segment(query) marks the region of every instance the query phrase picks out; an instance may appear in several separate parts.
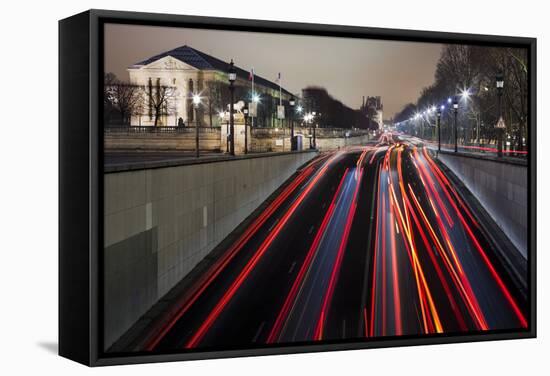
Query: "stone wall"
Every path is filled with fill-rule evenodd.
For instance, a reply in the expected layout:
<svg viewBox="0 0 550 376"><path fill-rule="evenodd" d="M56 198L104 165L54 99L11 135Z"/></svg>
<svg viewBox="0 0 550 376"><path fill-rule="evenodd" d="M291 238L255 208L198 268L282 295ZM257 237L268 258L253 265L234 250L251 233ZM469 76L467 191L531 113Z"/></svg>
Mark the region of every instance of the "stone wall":
<svg viewBox="0 0 550 376"><path fill-rule="evenodd" d="M104 133L104 146L106 151L127 151L131 150L144 151L152 151L195 150L195 133L194 128L158 127L132 127L132 130L114 129ZM252 128L248 127L248 148L251 153L284 152L291 151L290 128ZM317 148L322 151L332 150L348 146L365 144L370 140L370 136L364 131L353 131L341 129L319 129L317 131ZM209 127L200 128L200 149L204 151L220 151L225 152L227 148L227 125L220 127L209 128ZM234 124L235 133L235 154L244 154L244 124L238 116ZM302 135L302 150L308 149L310 144L309 135L310 129L296 127L295 134Z"/></svg>
<svg viewBox="0 0 550 376"><path fill-rule="evenodd" d="M479 201L524 257L527 257L527 246L528 232L527 225L528 169L526 163L503 160L499 161L495 158L487 157L469 156L463 153L456 154L448 152L440 152L439 158L466 186Z"/></svg>
<svg viewBox="0 0 550 376"><path fill-rule="evenodd" d="M104 133L104 148L108 151L130 150L151 151L175 151L195 150L195 128L182 129L163 127L166 130L160 129L155 130L153 127L134 127L127 131L114 129ZM200 128L199 137L199 146L202 151L220 151L221 147L221 141L220 128L213 128L206 127Z"/></svg>
<svg viewBox="0 0 550 376"><path fill-rule="evenodd" d="M345 146L365 145L371 138L368 133L352 132L346 137L345 130L319 129L316 136L317 149L321 151L327 151L347 147ZM290 131L287 129L274 129L269 132L264 131L260 132L256 129L252 132L250 150L253 152L272 152L290 151L291 144ZM310 145L309 129L301 128L295 128L295 135L302 135L302 150L308 149Z"/></svg>
<svg viewBox="0 0 550 376"><path fill-rule="evenodd" d="M303 164L314 157L316 152L308 152L253 156L221 161L180 166L108 173L104 174L104 250L105 348L111 346L130 326L179 281L222 240Z"/></svg>
<svg viewBox="0 0 550 376"><path fill-rule="evenodd" d="M345 138L317 138L317 148L321 151L332 150L340 148L343 148L347 146L354 146L365 145L371 138L367 135L359 135L361 136L356 136Z"/></svg>

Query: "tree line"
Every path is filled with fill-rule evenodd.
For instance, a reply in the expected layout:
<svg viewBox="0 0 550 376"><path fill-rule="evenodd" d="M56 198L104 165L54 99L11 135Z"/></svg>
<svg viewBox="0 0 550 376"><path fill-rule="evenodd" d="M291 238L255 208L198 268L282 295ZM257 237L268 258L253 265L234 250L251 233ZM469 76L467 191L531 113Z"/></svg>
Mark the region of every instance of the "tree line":
<svg viewBox="0 0 550 376"><path fill-rule="evenodd" d="M450 105L446 100L467 90L470 95L461 97L458 116L459 137L464 144L476 142L495 143L497 135L495 127L499 117L496 76L502 74L504 81L502 100L502 115L506 125L505 134L515 150L524 150L528 136L527 128L528 122L528 62L527 49L491 47L453 44L443 46L435 71L434 83L422 90L416 102L407 104L394 118L395 122L401 122L412 131L415 123L406 120L432 106L445 105L446 109L442 116L442 130L446 130L445 136L450 139L451 127ZM423 136L428 138L436 132L429 130L428 135L423 127Z"/></svg>

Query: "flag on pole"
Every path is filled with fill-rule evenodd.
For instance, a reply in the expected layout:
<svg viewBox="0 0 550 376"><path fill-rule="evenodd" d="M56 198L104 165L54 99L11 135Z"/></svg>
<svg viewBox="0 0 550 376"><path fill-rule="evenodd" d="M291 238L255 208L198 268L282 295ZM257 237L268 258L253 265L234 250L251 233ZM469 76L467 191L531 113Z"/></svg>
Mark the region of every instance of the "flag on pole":
<svg viewBox="0 0 550 376"><path fill-rule="evenodd" d="M254 80L254 68L251 68L251 71L249 73L249 77L248 79L252 81Z"/></svg>

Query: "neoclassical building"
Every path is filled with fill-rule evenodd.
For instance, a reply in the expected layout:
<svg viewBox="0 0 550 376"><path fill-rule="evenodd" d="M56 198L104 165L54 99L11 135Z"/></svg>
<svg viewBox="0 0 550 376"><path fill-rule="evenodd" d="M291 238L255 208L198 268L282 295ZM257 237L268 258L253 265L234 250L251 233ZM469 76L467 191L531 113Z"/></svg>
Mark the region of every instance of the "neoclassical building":
<svg viewBox="0 0 550 376"><path fill-rule="evenodd" d="M212 126L219 126L222 121L219 114L227 109L230 99L227 71L229 67L228 63L188 46L181 46L136 63L128 68L130 84L141 86L143 101L131 119L131 124L145 126L154 125L158 113L157 126L175 126L182 121L187 125ZM254 75L254 92L260 96L256 126L276 126L281 122L275 118L279 100L279 85L262 77ZM235 102L242 100L248 103L251 99L251 87L250 72L235 66L237 77L235 84ZM195 92L201 96L201 104L195 113L191 97ZM288 109L288 101L292 94L283 88L281 92L284 103ZM156 106L160 104L161 110L156 112Z"/></svg>

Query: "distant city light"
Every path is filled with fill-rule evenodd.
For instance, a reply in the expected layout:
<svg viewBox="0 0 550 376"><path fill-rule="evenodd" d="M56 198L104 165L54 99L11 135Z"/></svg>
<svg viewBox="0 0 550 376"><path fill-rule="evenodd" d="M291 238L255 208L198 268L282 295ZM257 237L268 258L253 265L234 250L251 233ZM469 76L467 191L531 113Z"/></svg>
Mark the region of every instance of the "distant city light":
<svg viewBox="0 0 550 376"><path fill-rule="evenodd" d="M431 111L432 109L432 112L436 110L436 106L432 106Z"/></svg>
<svg viewBox="0 0 550 376"><path fill-rule="evenodd" d="M441 111L445 110L445 105L441 105L440 108Z"/></svg>
<svg viewBox="0 0 550 376"><path fill-rule="evenodd" d="M448 102L449 104L452 102L452 98L449 97L447 100L447 104Z"/></svg>

